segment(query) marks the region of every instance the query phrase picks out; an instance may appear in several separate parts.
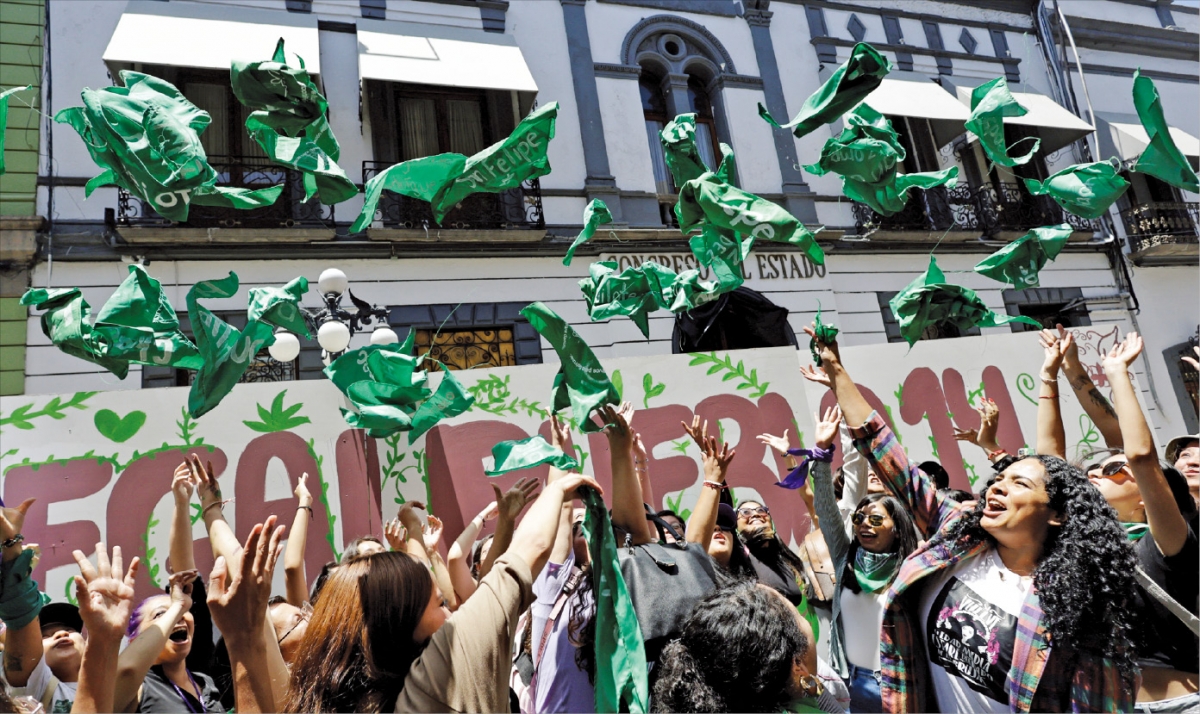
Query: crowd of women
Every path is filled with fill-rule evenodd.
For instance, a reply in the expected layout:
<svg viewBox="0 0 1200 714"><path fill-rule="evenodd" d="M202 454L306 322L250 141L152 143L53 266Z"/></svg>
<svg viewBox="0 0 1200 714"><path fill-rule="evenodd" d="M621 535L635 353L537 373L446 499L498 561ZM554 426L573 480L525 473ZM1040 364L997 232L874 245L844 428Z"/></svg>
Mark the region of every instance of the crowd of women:
<svg viewBox="0 0 1200 714"><path fill-rule="evenodd" d="M817 416L815 442L804 454L808 480L796 496L806 500L814 528L801 544L783 542L764 503L732 500L726 482L737 455L699 420L682 425L703 452L704 483L686 521L672 511L655 511L648 460L627 405L602 407L595 416L608 436L613 478L606 500L630 599L644 639L650 708L657 711L929 712L934 711L1200 711L1198 648L1200 445L1196 435L1173 438L1160 455L1129 376L1143 341L1131 333L1102 359L1112 401L1104 399L1081 364L1070 332L1045 330L1036 444L1013 455L997 445L998 408L990 399L979 401L981 428L956 434L984 450L995 471L978 493L952 490L939 463L911 463L886 417L870 408L841 361L836 343L815 342L820 366L801 369L804 377L831 389L838 405ZM0 511L0 617L6 625L1 709L54 712L455 711L596 712L596 688L611 686L613 657L601 657L596 612L612 583L597 575L579 497L601 487L588 476L551 469L548 480L520 479L444 545L442 522L417 501L404 504L382 534L360 537L310 581L303 560L313 498L300 478L290 531L270 516L239 543L223 515L224 498L211 466L193 456L175 471L167 589L136 604L133 588L141 563L99 543L91 557L76 549L75 606L48 601L31 578L33 552L21 543L27 502ZM1068 462L1060 409L1062 377L1106 441L1102 450ZM211 573L197 573L191 532L195 498L216 560ZM570 427L551 415L552 443L573 454ZM271 593L278 556L283 555L285 593ZM784 454L790 449L786 433L758 438ZM840 447L844 464L834 472L830 463ZM479 538L492 519L494 534Z"/></svg>

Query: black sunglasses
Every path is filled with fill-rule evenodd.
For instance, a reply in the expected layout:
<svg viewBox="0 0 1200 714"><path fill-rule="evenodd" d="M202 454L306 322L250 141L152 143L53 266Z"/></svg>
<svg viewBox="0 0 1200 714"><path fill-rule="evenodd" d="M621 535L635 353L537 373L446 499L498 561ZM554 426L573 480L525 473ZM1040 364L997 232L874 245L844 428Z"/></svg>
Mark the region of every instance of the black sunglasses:
<svg viewBox="0 0 1200 714"><path fill-rule="evenodd" d="M737 509L737 515L740 517L749 518L758 515L769 515L769 509L765 506L759 506L755 507L744 507Z"/></svg>
<svg viewBox="0 0 1200 714"><path fill-rule="evenodd" d="M871 514L869 515L862 512L856 512L852 518L852 523L857 526L866 521L873 527L880 527L884 521L884 517L877 514Z"/></svg>
<svg viewBox="0 0 1200 714"><path fill-rule="evenodd" d="M1114 476L1122 470L1128 465L1128 461L1113 461L1103 465L1097 464L1089 465L1086 470L1087 475L1097 470L1100 470L1103 477L1110 478Z"/></svg>

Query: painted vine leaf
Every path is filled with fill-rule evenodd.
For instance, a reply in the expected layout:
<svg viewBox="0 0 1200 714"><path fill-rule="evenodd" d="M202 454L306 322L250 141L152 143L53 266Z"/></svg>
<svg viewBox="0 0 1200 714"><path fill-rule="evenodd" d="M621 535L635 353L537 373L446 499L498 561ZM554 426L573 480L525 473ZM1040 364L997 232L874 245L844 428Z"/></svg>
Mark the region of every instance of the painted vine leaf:
<svg viewBox="0 0 1200 714"><path fill-rule="evenodd" d="M700 353L695 354L689 362L690 366L710 365L707 371L707 375L714 375L723 370L727 373L721 377L724 382L740 380L735 386L735 390L750 390L749 397L757 399L765 395L770 382L760 382L756 368L746 373L744 362L739 360L735 366L730 355L720 358L713 352L708 354Z"/></svg>
<svg viewBox="0 0 1200 714"><path fill-rule="evenodd" d="M651 374L644 374L642 383L644 394L643 404L645 408L649 408L649 400L660 395L666 390L666 383L655 383Z"/></svg>
<svg viewBox="0 0 1200 714"><path fill-rule="evenodd" d="M0 415L0 427L11 426L23 430L31 430L35 428L32 422L36 419L43 417L49 417L56 420L60 420L66 417L66 410L71 408L83 410L87 409L85 402L98 392L77 392L65 402L58 396L52 397L41 409L34 411L32 403L22 405L16 408L7 416Z"/></svg>
<svg viewBox="0 0 1200 714"><path fill-rule="evenodd" d="M307 416L295 416L304 403L300 402L284 409L283 402L287 389L280 392L272 402L270 410L265 409L261 404L256 405L261 422L242 421L247 427L257 432L270 433L288 430L312 422Z"/></svg>

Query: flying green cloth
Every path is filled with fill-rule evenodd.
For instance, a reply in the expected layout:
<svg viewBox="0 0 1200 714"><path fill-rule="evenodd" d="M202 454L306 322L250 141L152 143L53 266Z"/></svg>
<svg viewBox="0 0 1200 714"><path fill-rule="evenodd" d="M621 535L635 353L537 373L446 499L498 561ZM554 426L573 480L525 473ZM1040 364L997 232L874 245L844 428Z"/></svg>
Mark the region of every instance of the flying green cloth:
<svg viewBox="0 0 1200 714"><path fill-rule="evenodd" d="M710 170L703 161L695 144L695 113L677 115L659 134L664 153L664 159L676 186L681 186L685 183L696 178Z"/></svg>
<svg viewBox="0 0 1200 714"><path fill-rule="evenodd" d="M890 70L889 61L868 43L857 43L853 49L847 62L840 66L816 92L809 96L792 122L783 126L770 116L763 104L758 105L759 115L774 127L791 129L796 137L803 137L821 125L833 122L862 101L879 86Z"/></svg>
<svg viewBox="0 0 1200 714"><path fill-rule="evenodd" d="M604 405L620 404L620 395L597 358L582 338L562 318L541 302L534 302L522 310L520 314L525 317L539 334L548 341L560 358L561 366L554 383L553 410L558 412L569 407L582 432L596 432L604 428L591 420L592 412Z"/></svg>
<svg viewBox="0 0 1200 714"><path fill-rule="evenodd" d="M944 324L952 325L964 332L974 327L995 327L1014 322L1021 322L1035 326L1041 325L1030 317L1001 316L988 309L974 291L960 286L947 283L944 275L937 265L936 258L931 255L928 270L890 300L889 305L899 324L901 334L910 346L920 339L922 332L931 325Z"/></svg>
<svg viewBox="0 0 1200 714"><path fill-rule="evenodd" d="M1025 116L1029 112L1015 100L1008 88L1006 77L999 77L974 89L971 96L971 114L964 126L977 136L984 151L993 163L1007 167L1022 165L1030 161L1040 146L1040 139L1035 138L1029 151L1024 155L1010 158L1005 140L1003 118Z"/></svg>
<svg viewBox="0 0 1200 714"><path fill-rule="evenodd" d="M620 315L629 316L645 337L649 337L648 314L658 309L665 309L677 313L698 307L735 288L742 283L740 272L729 282L708 283L701 280L699 271L693 269L677 274L672 270L651 261L617 272L617 263L613 261L597 261L589 265L589 277L579 282L591 319L597 322Z"/></svg>
<svg viewBox="0 0 1200 714"><path fill-rule="evenodd" d="M1000 282L1012 284L1016 289L1035 288L1039 286L1039 271L1050 261L1054 260L1066 244L1074 229L1068 224L1035 228L1023 236L980 262L973 268L977 272Z"/></svg>
<svg viewBox="0 0 1200 714"><path fill-rule="evenodd" d="M1096 219L1104 215L1108 209L1129 187L1129 182L1118 174L1114 165L1114 159L1106 162L1073 165L1054 174L1042 182L1032 179L1024 179L1025 186L1031 195L1048 195L1065 210L1075 215L1088 219Z"/></svg>
<svg viewBox="0 0 1200 714"><path fill-rule="evenodd" d="M563 471L571 471L579 468L579 464L574 458L548 443L540 434L521 440L503 441L493 445L492 452L494 463L493 468L484 471L489 476L499 476L513 471L531 468L544 464L548 464Z"/></svg>
<svg viewBox="0 0 1200 714"><path fill-rule="evenodd" d="M198 303L200 299L233 297L239 289L239 277L232 270L226 278L199 282L190 289L186 297L188 314L203 363L193 380L188 400L188 412L192 418L198 418L214 408L236 385L261 349L274 343L273 326L310 336L299 306L300 297L309 289L305 277L298 277L281 288L252 288L249 292L246 327L239 331Z"/></svg>
<svg viewBox="0 0 1200 714"><path fill-rule="evenodd" d="M547 154L548 143L553 139L558 106L555 101L534 111L519 124L509 137L470 157L450 153L410 160L390 167L366 182L364 208L350 230L352 234L365 229L373 219L377 204L384 189L432 203L435 220L440 224L445 215L468 195L478 192L500 192L520 186L524 181L546 175L550 172Z"/></svg>
<svg viewBox="0 0 1200 714"><path fill-rule="evenodd" d="M411 446L418 438L443 419L457 416L467 411L475 403L475 398L468 393L463 386L454 376L452 372L443 366L443 377L436 391L417 408L411 420L412 428L407 439Z"/></svg>
<svg viewBox="0 0 1200 714"><path fill-rule="evenodd" d="M909 174L897 174L888 182L881 184L869 184L852 179L843 177L843 194L853 200L867 205L878 214L885 216L890 216L903 210L909 199L909 191L914 188L925 190L944 185L952 188L957 184L958 166L952 166L940 171Z"/></svg>
<svg viewBox="0 0 1200 714"><path fill-rule="evenodd" d="M648 695L648 677L643 638L629 592L620 568L616 541L608 512L600 495L595 489L587 488L580 495L586 510L583 527L595 578L595 711L601 713L629 712L637 714L647 711Z"/></svg>
<svg viewBox="0 0 1200 714"><path fill-rule="evenodd" d="M176 313L157 281L150 277L141 265L130 265L128 276L102 307L93 325L89 321L90 307L78 288L64 289L30 289L21 297L21 304L47 309L41 319L42 328L47 337L64 352L101 366L124 380L130 363L193 369L199 369L203 363L197 348L180 330Z"/></svg>
<svg viewBox="0 0 1200 714"><path fill-rule="evenodd" d="M373 380L374 376L368 363L373 354L378 352L412 357L402 350L405 345L389 344L383 345L370 345L345 352L325 367L324 372L337 388L344 393L352 383L365 380ZM409 371L410 375L415 369L416 361L413 357L413 367Z"/></svg>
<svg viewBox="0 0 1200 714"><path fill-rule="evenodd" d="M806 171L818 176L831 173L869 184L876 184L889 181L895 176L897 167L906 158L906 152L890 122L885 116L863 103L845 117L846 127L839 135L826 141L822 150L820 160L815 164L801 167Z"/></svg>
<svg viewBox="0 0 1200 714"><path fill-rule="evenodd" d="M742 233L750 236L798 246L815 263L824 265L824 254L813 234L797 219L780 206L718 179L715 174L709 172L681 186L677 209L681 230L687 233L707 223L721 229Z"/></svg>
<svg viewBox="0 0 1200 714"><path fill-rule="evenodd" d="M564 265L569 266L577 248L592 238L599 225L612 223L612 216L606 204L602 200L593 199L585 209L583 215L584 225L583 229L569 248L563 261Z"/></svg>
<svg viewBox="0 0 1200 714"><path fill-rule="evenodd" d="M305 177L306 202L315 195L323 204L334 204L347 200L358 193L358 189L336 162L340 155L340 147L326 118L327 102L311 79L302 59L298 57L300 68L287 65L283 39L279 38L272 61L247 62L234 60L231 65L231 83L234 94L240 103L253 110L245 124L249 133L274 162L302 171Z"/></svg>
<svg viewBox="0 0 1200 714"><path fill-rule="evenodd" d="M1142 125L1151 140L1134 167L1135 171L1153 176L1178 188L1194 193L1200 192L1200 179L1171 137L1164 115L1158 90L1150 78L1142 76L1139 69L1135 70L1133 86L1133 102Z"/></svg>
<svg viewBox="0 0 1200 714"><path fill-rule="evenodd" d="M837 327L822 322L821 315L821 308L818 300L818 309L814 321L814 338L810 339L810 350L814 363L818 366L822 366L822 360L817 349L817 341L826 344L832 344L835 340L840 331Z"/></svg>
<svg viewBox="0 0 1200 714"><path fill-rule="evenodd" d="M32 84L24 87L16 87L0 92L0 176L6 172L4 157L5 136L7 128L7 119L8 113L9 97L17 92L24 91L32 88Z"/></svg>
<svg viewBox="0 0 1200 714"><path fill-rule="evenodd" d="M209 165L199 135L210 125L211 117L189 101L170 83L152 76L127 70L120 72L124 87L108 87L98 90L85 89L82 93L83 106L64 109L55 115L55 122L70 124L81 136L91 157L104 171L86 184L85 197L99 186L116 185L144 200L160 215L172 221L186 222L191 202L206 205L227 205L239 209L252 209L273 204L282 191L283 185L254 190L215 186L219 174Z"/></svg>

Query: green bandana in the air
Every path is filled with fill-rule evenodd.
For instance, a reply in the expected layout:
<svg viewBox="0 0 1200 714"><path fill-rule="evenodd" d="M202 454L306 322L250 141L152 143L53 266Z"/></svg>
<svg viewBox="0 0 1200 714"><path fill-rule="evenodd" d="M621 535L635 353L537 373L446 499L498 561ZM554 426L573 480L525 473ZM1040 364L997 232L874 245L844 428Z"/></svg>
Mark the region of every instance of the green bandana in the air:
<svg viewBox="0 0 1200 714"><path fill-rule="evenodd" d="M1117 173L1114 163L1110 161L1073 165L1054 174L1042 182L1032 179L1024 179L1025 186L1031 195L1048 195L1065 210L1075 215L1088 219L1097 219L1104 215L1108 209L1129 188L1129 183Z"/></svg>
<svg viewBox="0 0 1200 714"><path fill-rule="evenodd" d="M1165 118L1158 91L1150 78L1142 76L1139 69L1134 73L1133 98L1136 111L1150 141L1134 167L1135 171L1153 176L1173 186L1194 193L1200 192L1200 179L1171 137Z"/></svg>
<svg viewBox="0 0 1200 714"><path fill-rule="evenodd" d="M215 185L219 174L208 162L199 136L211 122L210 115L192 104L170 83L152 76L127 70L120 73L124 87L107 87L99 90L85 89L82 94L84 106L64 109L55 115L55 122L70 124L79 134L92 158L104 171L86 183L85 197L99 186L116 185L141 198L160 215L172 221L186 222L191 204L251 209L273 204L283 190L283 184L255 190Z"/></svg>
<svg viewBox="0 0 1200 714"><path fill-rule="evenodd" d="M493 446L492 451L494 466L484 472L489 476L499 476L513 471L531 468L543 464L548 464L563 471L576 470L580 466L574 458L548 443L540 434L525 439L500 442Z"/></svg>
<svg viewBox="0 0 1200 714"><path fill-rule="evenodd" d="M810 341L810 350L814 363L818 366L822 366L822 360L817 349L817 342L829 345L834 343L839 333L839 329L832 325L822 322L820 302L818 300L818 309L814 321L813 329L815 336Z"/></svg>
<svg viewBox="0 0 1200 714"><path fill-rule="evenodd" d="M952 166L940 171L908 174L895 174L890 181L880 184L869 184L849 178L843 177L843 193L851 199L867 205L878 214L885 216L890 216L903 210L909 199L909 191L914 188L927 190L944 185L952 189L957 183L958 167Z"/></svg>
<svg viewBox="0 0 1200 714"><path fill-rule="evenodd" d="M795 137L803 137L821 125L833 122L859 103L878 87L890 70L889 61L869 44L859 43L853 49L847 62L840 66L816 92L809 96L792 122L781 126L767 111L761 102L758 106L760 116L773 126L792 130Z"/></svg>
<svg viewBox="0 0 1200 714"><path fill-rule="evenodd" d="M336 162L340 155L340 147L326 118L327 101L314 84L301 58L297 57L300 66L296 68L287 65L283 39L279 38L272 60L255 62L232 61L231 80L233 92L240 103L253 110L245 122L248 132L273 161L304 173L305 202L315 195L321 203L334 204L347 200L358 194L358 189Z"/></svg>
<svg viewBox="0 0 1200 714"><path fill-rule="evenodd" d="M906 159L906 152L889 120L864 102L853 111L845 116L846 128L837 136L826 141L818 163L801 167L806 171L818 176L833 173L849 179L869 184L887 183L896 175L897 167Z"/></svg>
<svg viewBox="0 0 1200 714"><path fill-rule="evenodd" d="M677 274L672 270L651 261L617 272L617 263L613 261L597 261L589 265L589 277L580 282L591 320L598 321L621 315L630 317L645 337L649 338L648 313L658 309L665 309L675 313L692 309L711 301L730 289L720 283L708 283L701 280L699 271L693 269Z"/></svg>
<svg viewBox="0 0 1200 714"><path fill-rule="evenodd" d="M1017 240L981 261L974 268L976 272L1001 282L1012 284L1016 289L1035 288L1039 286L1039 271L1050 261L1054 260L1066 244L1074 230L1072 226L1064 224L1034 228Z"/></svg>
<svg viewBox="0 0 1200 714"><path fill-rule="evenodd" d="M1029 162L1040 146L1040 139L1033 138L1029 152L1017 157L1009 157L1006 143L1003 119L1007 117L1017 117L1026 115L1029 111L1019 104L1008 89L1006 77L999 77L974 89L971 95L971 115L964 125L968 130L976 134L985 153L993 163L1007 167L1019 166Z"/></svg>
<svg viewBox="0 0 1200 714"><path fill-rule="evenodd" d="M79 289L30 289L21 297L21 304L48 310L41 318L42 331L61 351L103 367L122 379L126 377L130 363L200 370L203 361L197 348L181 331L175 310L163 292L159 282L150 277L141 265L129 265L129 274L100 310L93 325L88 321L90 308Z"/></svg>
<svg viewBox="0 0 1200 714"><path fill-rule="evenodd" d="M556 413L570 406L574 418L582 432L597 432L603 428L591 419L592 413L601 406L620 404L620 396L601 364L585 341L562 318L541 302L534 302L520 312L541 336L546 339L559 357L561 366L554 383L553 409Z"/></svg>
<svg viewBox="0 0 1200 714"><path fill-rule="evenodd" d="M599 225L612 223L612 216L606 204L598 199L594 199L586 207L583 216L584 228L569 248L563 261L564 265L569 266L577 248L590 240L594 235Z"/></svg>

